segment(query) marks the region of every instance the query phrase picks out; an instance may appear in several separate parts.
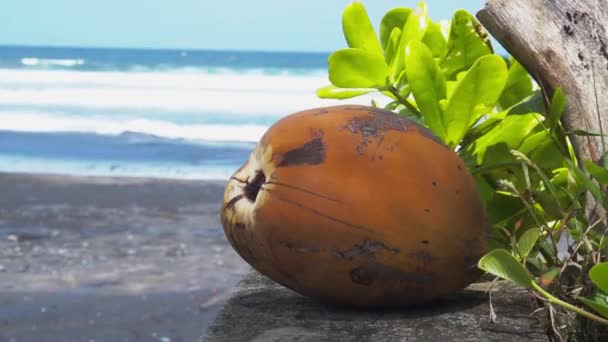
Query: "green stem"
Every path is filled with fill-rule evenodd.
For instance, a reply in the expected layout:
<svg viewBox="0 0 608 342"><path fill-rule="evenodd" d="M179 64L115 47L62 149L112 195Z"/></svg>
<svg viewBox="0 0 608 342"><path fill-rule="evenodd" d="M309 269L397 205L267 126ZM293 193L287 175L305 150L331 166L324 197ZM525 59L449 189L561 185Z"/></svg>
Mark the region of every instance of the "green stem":
<svg viewBox="0 0 608 342"><path fill-rule="evenodd" d="M531 284L534 290L535 290L547 299L550 303L558 305L563 307L580 315L600 323L608 326L608 320L589 312L571 304L561 300L555 297L546 291L540 286L536 282L532 281Z"/></svg>
<svg viewBox="0 0 608 342"><path fill-rule="evenodd" d="M502 163L479 167L477 168L472 168L471 171L472 174L478 174L494 170L495 169L499 169L507 167L515 167L520 165L520 163L516 162L511 162L507 163Z"/></svg>
<svg viewBox="0 0 608 342"><path fill-rule="evenodd" d="M391 86L386 89L394 96L396 97L399 102L403 104L406 108L415 114L416 114L416 116L420 117L421 115L420 111L405 98L399 94L399 93L395 87Z"/></svg>

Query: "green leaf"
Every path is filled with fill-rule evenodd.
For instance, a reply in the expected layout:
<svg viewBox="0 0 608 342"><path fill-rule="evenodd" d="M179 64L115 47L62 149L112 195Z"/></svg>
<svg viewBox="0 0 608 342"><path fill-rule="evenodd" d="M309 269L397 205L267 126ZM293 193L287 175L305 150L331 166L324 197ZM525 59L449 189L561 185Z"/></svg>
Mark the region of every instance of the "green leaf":
<svg viewBox="0 0 608 342"><path fill-rule="evenodd" d="M366 94L372 92L378 91L377 89L371 88L341 88L331 85L329 85L318 89L316 93L319 98L330 99L346 99Z"/></svg>
<svg viewBox="0 0 608 342"><path fill-rule="evenodd" d="M563 213L560 207L560 203L559 198L548 192L539 192L535 193L535 197L536 201L548 215L557 220L563 218Z"/></svg>
<svg viewBox="0 0 608 342"><path fill-rule="evenodd" d="M534 247L541 235L541 228L531 228L524 232L517 242L517 248L519 255L523 258L527 257Z"/></svg>
<svg viewBox="0 0 608 342"><path fill-rule="evenodd" d="M589 272L589 276L591 280L597 288L604 292L608 292L608 262L602 262L604 263L599 263L595 265L591 268Z"/></svg>
<svg viewBox="0 0 608 342"><path fill-rule="evenodd" d="M446 71L446 78L451 79L455 78L457 73L468 69L482 56L493 53L487 35L477 20L470 14L463 10L459 10L454 14L450 31L450 35L447 44L447 53L443 59L442 66Z"/></svg>
<svg viewBox="0 0 608 342"><path fill-rule="evenodd" d="M389 70L391 70L397 51L401 35L401 30L397 27L395 27L389 36L385 52L385 60L389 66Z"/></svg>
<svg viewBox="0 0 608 342"><path fill-rule="evenodd" d="M555 91L552 98L550 106L548 122L549 122L549 126L551 131L555 130L555 129L559 122L561 118L561 116L565 109L567 103L567 99L561 87L558 87Z"/></svg>
<svg viewBox="0 0 608 342"><path fill-rule="evenodd" d="M536 133L533 133L525 139L518 149L530 157L538 165L544 169L551 170L564 166L562 159L564 158L560 148L556 145L554 140L551 137L549 132L545 130L542 130Z"/></svg>
<svg viewBox="0 0 608 342"><path fill-rule="evenodd" d="M604 185L608 185L608 169L605 168L598 165L591 161L585 159L584 164L586 169L599 183Z"/></svg>
<svg viewBox="0 0 608 342"><path fill-rule="evenodd" d="M494 196L495 192L494 188L490 185L486 179L480 175L475 174L477 175L474 175L474 179L477 185L477 188L483 200L484 204L486 204L486 208L489 202L492 198Z"/></svg>
<svg viewBox="0 0 608 342"><path fill-rule="evenodd" d="M512 219L516 215L521 212L525 207L521 200L518 197L499 192L495 192L491 199L489 200L487 205L488 215L492 223L495 224Z"/></svg>
<svg viewBox="0 0 608 342"><path fill-rule="evenodd" d="M360 2L351 2L344 10L342 18L342 26L345 38L350 48L356 48L375 53L379 55L383 55L383 52L373 27L364 7Z"/></svg>
<svg viewBox="0 0 608 342"><path fill-rule="evenodd" d="M466 141L463 141L464 144L468 144L481 136L488 133L488 132L502 121L506 115L506 111L499 112L489 113L485 116L483 121L469 128L466 133L465 138Z"/></svg>
<svg viewBox="0 0 608 342"><path fill-rule="evenodd" d="M329 78L332 84L338 87L347 88L364 88L381 87L385 86L388 69L383 56L360 49L349 48L339 50L330 55L329 60Z"/></svg>
<svg viewBox="0 0 608 342"><path fill-rule="evenodd" d="M429 20L428 26L422 41L432 52L434 57L438 58L444 56L447 50L447 42L443 35L440 23L435 23Z"/></svg>
<svg viewBox="0 0 608 342"><path fill-rule="evenodd" d="M457 84L453 92L448 100L447 108L444 114L444 124L447 130L446 141L450 146L456 146L464 136L469 127L475 123L478 119L493 108L501 93L505 85L507 77L507 69L504 61L499 55L489 55L480 58L469 70Z"/></svg>
<svg viewBox="0 0 608 342"><path fill-rule="evenodd" d="M431 52L426 45L418 41L412 41L408 43L406 50L405 68L408 81L413 95L426 123L433 132L443 140L445 136L445 133L439 101L446 97L446 84L442 73L435 61Z"/></svg>
<svg viewBox="0 0 608 342"><path fill-rule="evenodd" d="M395 80L402 71L404 67L405 51L407 44L411 41L421 41L425 34L429 20L428 17L426 5L424 3L420 3L409 15L403 27L402 32L396 53L390 68L390 76L391 80Z"/></svg>
<svg viewBox="0 0 608 342"><path fill-rule="evenodd" d="M520 102L532 94L533 88L532 80L528 73L519 62L512 58L510 58L510 66L508 72L508 76L506 84L502 94L501 95L499 101L501 108L506 109Z"/></svg>
<svg viewBox="0 0 608 342"><path fill-rule="evenodd" d="M501 249L495 249L487 254L479 260L478 265L479 268L489 273L499 277L513 282L525 288L531 288L533 280L522 264L517 261L507 250Z"/></svg>
<svg viewBox="0 0 608 342"><path fill-rule="evenodd" d="M545 107L543 95L541 90L535 91L529 96L517 103L510 107L506 112L509 115L525 114L533 112L543 114L546 112Z"/></svg>
<svg viewBox="0 0 608 342"><path fill-rule="evenodd" d="M577 299L600 314L604 317L608 319L608 304L599 301L595 299L586 298L582 297L578 297Z"/></svg>
<svg viewBox="0 0 608 342"><path fill-rule="evenodd" d="M531 153L533 150L538 148L543 145L552 143L550 135L544 130L538 132L530 134L531 135L527 136L518 149L521 153L527 154Z"/></svg>
<svg viewBox="0 0 608 342"><path fill-rule="evenodd" d="M591 180L583 171L568 158L564 158L564 160L567 164L571 173L574 177L576 179L576 183L582 185L586 191L588 191L592 194L596 201L600 203L604 203L605 202L603 194L598 185Z"/></svg>
<svg viewBox="0 0 608 342"><path fill-rule="evenodd" d="M410 41L421 41L423 38L426 32L429 20L428 15L428 11L425 3L421 2L408 17L408 18L402 31L403 33L401 41L402 51L404 50L407 45Z"/></svg>
<svg viewBox="0 0 608 342"><path fill-rule="evenodd" d="M478 162L481 163L484 159L486 150L491 146L501 143L505 143L509 149L516 149L530 134L534 128L538 125L540 118L537 114L531 113L526 115L514 115L508 116L500 123L484 135L479 138L475 141L474 152L478 157Z"/></svg>
<svg viewBox="0 0 608 342"><path fill-rule="evenodd" d="M382 19L380 25L380 38L382 47L387 51L390 38L389 38L393 33L394 29L397 28L401 31L404 27L407 20L409 16L412 11L413 10L409 8L400 7L398 8L394 8L385 14Z"/></svg>

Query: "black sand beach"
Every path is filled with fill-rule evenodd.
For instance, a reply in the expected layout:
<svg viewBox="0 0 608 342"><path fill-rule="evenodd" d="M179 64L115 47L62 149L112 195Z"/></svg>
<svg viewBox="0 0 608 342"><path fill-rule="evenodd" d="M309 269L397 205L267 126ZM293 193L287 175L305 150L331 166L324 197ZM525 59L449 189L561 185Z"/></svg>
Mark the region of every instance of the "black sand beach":
<svg viewBox="0 0 608 342"><path fill-rule="evenodd" d="M219 209L224 182L15 174L0 174L0 341L28 342L47 341L194 341L198 339L228 296L231 289L249 268L228 245L219 222Z"/></svg>

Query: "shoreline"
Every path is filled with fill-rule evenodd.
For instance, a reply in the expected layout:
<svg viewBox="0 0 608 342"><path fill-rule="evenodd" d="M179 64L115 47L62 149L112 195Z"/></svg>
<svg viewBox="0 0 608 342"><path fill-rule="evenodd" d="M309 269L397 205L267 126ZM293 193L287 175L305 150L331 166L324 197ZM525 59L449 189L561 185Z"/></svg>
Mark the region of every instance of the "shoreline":
<svg viewBox="0 0 608 342"><path fill-rule="evenodd" d="M82 182L98 184L110 184L112 183L123 184L153 182L180 183L206 183L224 185L228 182L228 178L224 179L196 179L173 177L141 176L136 175L132 176L126 175L115 175L92 174L88 175L80 174L58 173L46 172L16 172L0 171L0 178L11 177L21 179L25 179L29 178L33 180L45 181L74 182L78 181Z"/></svg>
<svg viewBox="0 0 608 342"><path fill-rule="evenodd" d="M228 244L219 220L219 211L225 182L212 180L190 180L165 178L88 176L0 172L0 324L0 340L31 341L80 341L84 340L147 341L165 337L173 341L189 341L197 339L214 318L235 285L250 269Z"/></svg>

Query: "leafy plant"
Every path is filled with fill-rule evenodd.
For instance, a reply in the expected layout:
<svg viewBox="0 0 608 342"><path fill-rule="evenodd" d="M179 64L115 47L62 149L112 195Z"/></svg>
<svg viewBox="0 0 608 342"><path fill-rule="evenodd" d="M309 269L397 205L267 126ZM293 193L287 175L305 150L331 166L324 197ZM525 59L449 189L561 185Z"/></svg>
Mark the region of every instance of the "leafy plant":
<svg viewBox="0 0 608 342"><path fill-rule="evenodd" d="M536 88L531 76L516 60L495 54L487 33L472 15L463 10L456 11L450 21L432 22L425 4L421 3L415 8L396 7L383 15L377 35L362 4L356 1L345 8L342 20L344 34L348 47L334 52L329 58L329 85L316 91L321 98L344 99L375 93L387 109L423 124L459 154L473 174L483 198L492 226L490 245L493 249L479 261L479 267L489 273L520 285L535 294L538 306L545 310L549 335L556 339L590 340L608 332L602 326L608 324L608 272L605 216L590 223L585 215L586 193L590 193L596 203L606 206L605 188L608 184L608 169L588 161L578 163L568 137L573 134L594 134L582 131L566 132L559 121L566 105L566 96L560 88L550 95Z"/></svg>

